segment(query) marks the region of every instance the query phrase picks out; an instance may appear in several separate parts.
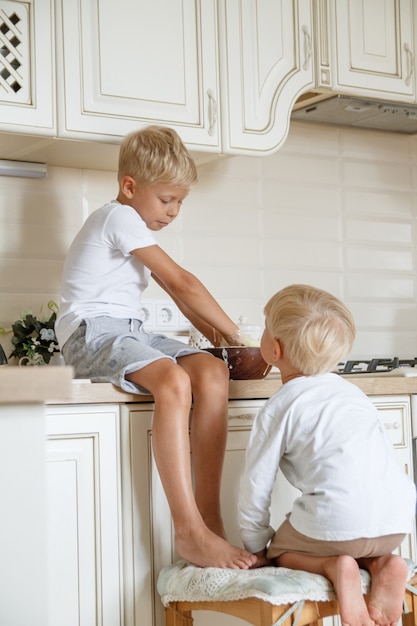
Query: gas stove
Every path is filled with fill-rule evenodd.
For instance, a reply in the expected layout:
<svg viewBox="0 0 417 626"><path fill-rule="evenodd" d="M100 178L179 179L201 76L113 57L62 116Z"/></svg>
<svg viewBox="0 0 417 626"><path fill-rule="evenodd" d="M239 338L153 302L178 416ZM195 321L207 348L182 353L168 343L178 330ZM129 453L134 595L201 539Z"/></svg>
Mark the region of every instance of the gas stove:
<svg viewBox="0 0 417 626"><path fill-rule="evenodd" d="M349 360L343 363L339 363L335 373L343 375L349 375L372 376L383 374L389 376L417 376L417 357L406 359L399 359L398 357L391 358L376 358L368 360Z"/></svg>

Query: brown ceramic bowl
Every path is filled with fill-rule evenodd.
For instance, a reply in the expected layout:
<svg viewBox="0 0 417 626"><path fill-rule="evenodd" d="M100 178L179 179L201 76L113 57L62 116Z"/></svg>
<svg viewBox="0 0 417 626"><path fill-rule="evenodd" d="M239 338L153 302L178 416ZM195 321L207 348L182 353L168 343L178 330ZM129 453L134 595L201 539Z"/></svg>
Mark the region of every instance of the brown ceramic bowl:
<svg viewBox="0 0 417 626"><path fill-rule="evenodd" d="M223 348L206 348L205 350L215 356L224 360L228 366L230 379L239 380L262 379L268 374L271 368L263 359L259 347L225 347Z"/></svg>

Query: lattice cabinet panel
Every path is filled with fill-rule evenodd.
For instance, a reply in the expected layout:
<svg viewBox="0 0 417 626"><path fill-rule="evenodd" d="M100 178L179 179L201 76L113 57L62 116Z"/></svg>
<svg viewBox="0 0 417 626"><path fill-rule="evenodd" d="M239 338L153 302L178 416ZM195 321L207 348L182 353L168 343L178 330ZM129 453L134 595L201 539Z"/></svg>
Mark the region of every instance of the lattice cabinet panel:
<svg viewBox="0 0 417 626"><path fill-rule="evenodd" d="M0 5L0 98L9 102L29 103L31 99L30 78L30 38L31 5L8 0L1 0Z"/></svg>
<svg viewBox="0 0 417 626"><path fill-rule="evenodd" d="M40 134L55 134L55 63L54 0L0 0L0 131Z"/></svg>

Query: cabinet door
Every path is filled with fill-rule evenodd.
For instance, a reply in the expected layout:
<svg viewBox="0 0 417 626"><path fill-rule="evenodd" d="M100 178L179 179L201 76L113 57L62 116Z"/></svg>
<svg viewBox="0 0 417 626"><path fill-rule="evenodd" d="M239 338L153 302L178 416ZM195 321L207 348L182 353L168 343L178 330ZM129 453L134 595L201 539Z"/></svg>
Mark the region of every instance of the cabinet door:
<svg viewBox="0 0 417 626"><path fill-rule="evenodd" d="M413 17L413 0L329 0L331 24L331 43L333 50L333 90L342 93L356 94L405 101L413 101L415 96Z"/></svg>
<svg viewBox="0 0 417 626"><path fill-rule="evenodd" d="M411 405L409 396L375 396L371 398L376 407L394 448L397 459L401 466L410 477L414 479L413 472L413 464L411 438ZM412 559L416 559L416 528L414 524L414 532L406 538L399 548L399 553L404 557Z"/></svg>
<svg viewBox="0 0 417 626"><path fill-rule="evenodd" d="M164 626L164 611L156 587L159 572L162 568L179 559L174 546L174 536L169 508L152 454L152 407L144 405L122 408L122 459L124 564L125 626ZM229 410L229 431L222 484L222 508L226 531L231 542L241 546L237 521L237 500L239 480L243 468L245 451L253 419L259 407L259 401L232 401ZM273 524L278 524L289 510L297 493L280 474L276 488L280 498L275 498L272 507ZM212 626L213 614L199 611L194 618L195 626ZM231 617L223 616L218 620L219 626L232 626L235 622Z"/></svg>
<svg viewBox="0 0 417 626"><path fill-rule="evenodd" d="M220 0L219 22L222 28L220 43L221 72L222 138L224 152L242 154L248 151L270 152L276 149L283 143L288 131L290 114L293 104L299 95L313 86L313 65L311 39L312 33L312 2L308 0L277 0L273 3L260 0Z"/></svg>
<svg viewBox="0 0 417 626"><path fill-rule="evenodd" d="M0 0L0 130L10 132L50 135L56 134L54 115L55 105L54 69L53 56L54 45L53 30L53 0L28 0L24 2L13 0Z"/></svg>
<svg viewBox="0 0 417 626"><path fill-rule="evenodd" d="M190 147L219 150L219 131L216 115L218 95L216 19L216 0L135 0L120 0L115 4L106 0L62 0L63 75L65 82L61 87L63 117L59 121L59 135L117 142L125 134L151 123L173 126Z"/></svg>
<svg viewBox="0 0 417 626"><path fill-rule="evenodd" d="M116 406L91 406L49 407L47 411L47 457L48 509L49 623L64 626L117 626L123 624L120 575L121 561L119 546L120 491L119 484L119 424L119 410Z"/></svg>
<svg viewBox="0 0 417 626"><path fill-rule="evenodd" d="M178 559L174 554L171 518L170 512L152 455L152 428L153 404L140 404L121 407L122 501L123 520L124 606L125 626L161 626L165 623L163 607L156 589L156 579L161 568Z"/></svg>

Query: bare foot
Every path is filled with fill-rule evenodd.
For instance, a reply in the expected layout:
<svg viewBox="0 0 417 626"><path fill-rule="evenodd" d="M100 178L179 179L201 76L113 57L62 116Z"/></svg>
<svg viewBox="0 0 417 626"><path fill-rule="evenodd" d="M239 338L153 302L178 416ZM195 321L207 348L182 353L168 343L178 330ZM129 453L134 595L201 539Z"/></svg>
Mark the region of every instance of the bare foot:
<svg viewBox="0 0 417 626"><path fill-rule="evenodd" d="M256 556L239 547L233 546L224 539L220 537L208 529L204 527L200 530L194 529L180 536L179 533L176 533L175 541L178 554L184 559L200 567L213 567L237 569L248 569L256 563Z"/></svg>
<svg viewBox="0 0 417 626"><path fill-rule="evenodd" d="M355 559L346 555L336 557L330 557L325 565L326 576L331 580L335 588L339 604L341 623L345 626L374 626L374 622L369 613L362 593L359 567Z"/></svg>
<svg viewBox="0 0 417 626"><path fill-rule="evenodd" d="M408 576L408 568L406 562L398 555L389 554L385 556L372 559L367 559L366 567L371 575L371 590L368 605L369 615L378 626L385 626L396 625L401 616L403 608L403 602L405 587Z"/></svg>

